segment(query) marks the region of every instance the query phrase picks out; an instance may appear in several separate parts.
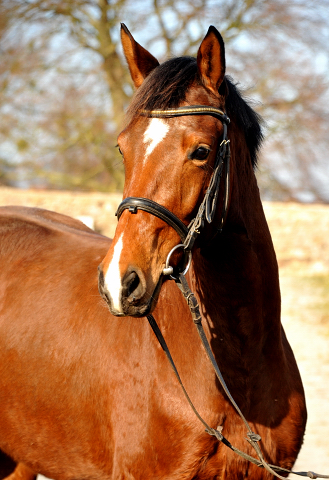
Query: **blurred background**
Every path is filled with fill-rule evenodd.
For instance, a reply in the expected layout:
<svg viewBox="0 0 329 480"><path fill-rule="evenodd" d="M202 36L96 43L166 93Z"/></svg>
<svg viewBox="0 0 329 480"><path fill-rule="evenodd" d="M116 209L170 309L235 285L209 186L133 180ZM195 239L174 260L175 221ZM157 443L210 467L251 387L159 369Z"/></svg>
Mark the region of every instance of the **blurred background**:
<svg viewBox="0 0 329 480"><path fill-rule="evenodd" d="M227 72L253 102L253 106L265 118L264 131L266 136L258 176L263 198L271 200L295 200L305 202L329 202L328 128L329 116L329 0L204 0L0 0L0 48L1 54L0 77L0 184L9 186L107 191L121 191L123 183L123 169L115 147L124 111L133 92L119 40L120 21L126 23L136 39L161 61L175 55L194 55L210 24L216 25L226 43Z"/></svg>
<svg viewBox="0 0 329 480"><path fill-rule="evenodd" d="M264 119L265 142L261 154L257 176L279 263L282 294L282 320L295 353L304 382L309 410L309 419L304 444L296 468L329 474L329 241L329 0L156 0L0 0L0 204L17 204L43 207L78 217L103 234L112 236L115 228L114 212L120 200L124 180L121 159L115 147L125 111L133 92L120 43L120 22L124 22L137 40L161 61L175 55L195 55L210 23L222 33L226 46L227 72Z"/></svg>

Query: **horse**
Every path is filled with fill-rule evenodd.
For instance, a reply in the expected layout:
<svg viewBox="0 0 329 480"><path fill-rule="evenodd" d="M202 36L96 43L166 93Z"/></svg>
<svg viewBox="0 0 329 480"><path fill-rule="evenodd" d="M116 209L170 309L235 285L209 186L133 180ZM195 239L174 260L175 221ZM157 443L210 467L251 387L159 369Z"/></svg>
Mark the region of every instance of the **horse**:
<svg viewBox="0 0 329 480"><path fill-rule="evenodd" d="M0 209L1 254L0 361L0 457L2 478L31 480L39 473L56 480L155 479L213 480L218 479L271 479L272 473L237 455L221 441L220 432L238 449L253 457L252 441L246 442L246 426L218 380L193 324L190 309L176 282L184 275L198 303L201 321L214 358L230 392L251 427L266 462L291 470L301 448L307 416L304 393L298 368L280 320L280 293L277 260L258 191L255 171L262 138L261 119L242 96L230 77L226 76L224 41L212 25L199 47L197 57L177 57L161 63L135 40L125 25L121 27L122 46L136 91L126 114L124 128L117 139L125 170L124 200L118 209L118 224L112 241L65 216L39 209L4 207ZM209 435L191 407L146 317L155 318L193 406L218 435Z"/></svg>

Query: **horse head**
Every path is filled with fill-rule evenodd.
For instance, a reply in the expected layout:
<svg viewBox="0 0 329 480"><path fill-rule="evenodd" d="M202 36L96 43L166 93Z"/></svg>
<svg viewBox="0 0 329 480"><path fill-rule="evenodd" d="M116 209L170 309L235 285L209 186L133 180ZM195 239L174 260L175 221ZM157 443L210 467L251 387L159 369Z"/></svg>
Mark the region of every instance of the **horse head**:
<svg viewBox="0 0 329 480"><path fill-rule="evenodd" d="M127 113L125 127L118 137L118 145L123 158L125 170L125 184L123 193L125 208L120 210L119 221L111 247L99 268L99 289L114 315L144 316L154 308L163 282L166 278L163 271L169 252L184 240L178 228L174 228L164 219L144 208L128 203L131 197L162 207L185 229L195 217L205 195L218 158L218 151L223 138L225 126L225 103L227 92L225 76L225 60L224 43L220 34L214 27L210 27L198 50L197 59L189 57L176 58L161 64L133 38L124 24L121 29L122 44L133 82L137 90ZM177 248L170 258L170 266L178 269L185 260L183 248ZM214 234L214 226L208 224L203 232L204 239ZM224 181L217 186L216 196L223 197ZM223 209L220 205L213 214L216 218Z"/></svg>

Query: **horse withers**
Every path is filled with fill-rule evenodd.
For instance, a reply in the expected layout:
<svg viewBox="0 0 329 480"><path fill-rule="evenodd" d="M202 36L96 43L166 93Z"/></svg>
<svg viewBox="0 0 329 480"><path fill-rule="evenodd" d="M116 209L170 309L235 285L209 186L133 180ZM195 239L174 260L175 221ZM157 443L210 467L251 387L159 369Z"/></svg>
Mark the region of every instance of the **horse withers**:
<svg viewBox="0 0 329 480"><path fill-rule="evenodd" d="M225 73L224 41L213 26L200 45L197 58L175 58L161 64L134 40L127 28L122 26L122 44L132 78L137 90L126 115L125 127L118 139L125 167L124 201L118 212L118 225L112 242L66 217L38 210L1 208L1 323L0 374L1 384L0 447L3 453L3 476L10 474L14 460L18 465L11 478L40 473L57 480L90 479L270 479L271 474L238 456L213 436L208 435L190 407L145 316L154 313L189 396L198 411L211 427L219 429L232 445L250 455L255 455L246 438L245 426L220 385L193 326L189 308L172 278L186 263L183 247L174 250L166 267L169 253L182 242L191 225L195 227L191 247L192 260L187 279L199 302L202 321L215 358L232 395L255 433L261 437L259 445L267 462L289 469L293 466L302 443L306 420L304 392L296 363L280 321L280 297L277 262L261 203L254 172L262 136L260 120ZM223 145L230 149L230 155L222 155ZM173 273L164 276L164 266ZM198 215L203 204L204 214Z"/></svg>

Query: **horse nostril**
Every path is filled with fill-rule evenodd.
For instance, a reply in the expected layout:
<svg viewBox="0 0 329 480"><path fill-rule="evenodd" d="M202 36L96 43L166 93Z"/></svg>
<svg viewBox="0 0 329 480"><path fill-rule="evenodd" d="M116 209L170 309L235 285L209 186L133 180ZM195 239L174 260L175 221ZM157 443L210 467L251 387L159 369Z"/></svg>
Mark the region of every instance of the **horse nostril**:
<svg viewBox="0 0 329 480"><path fill-rule="evenodd" d="M132 272L129 277L129 284L127 290L127 296L130 297L137 288L140 282L140 280L136 272ZM133 299L135 298L134 296Z"/></svg>
<svg viewBox="0 0 329 480"><path fill-rule="evenodd" d="M128 274L127 274L123 281L122 295L130 304L137 300L141 298L145 292L140 278L136 271L132 271Z"/></svg>
<svg viewBox="0 0 329 480"><path fill-rule="evenodd" d="M105 287L104 276L102 268L99 265L98 270L98 288L99 292L102 297L108 304L110 303L110 299Z"/></svg>
<svg viewBox="0 0 329 480"><path fill-rule="evenodd" d="M103 292L104 286L104 276L103 271L101 267L102 266L98 266L98 287L99 291L102 295Z"/></svg>

